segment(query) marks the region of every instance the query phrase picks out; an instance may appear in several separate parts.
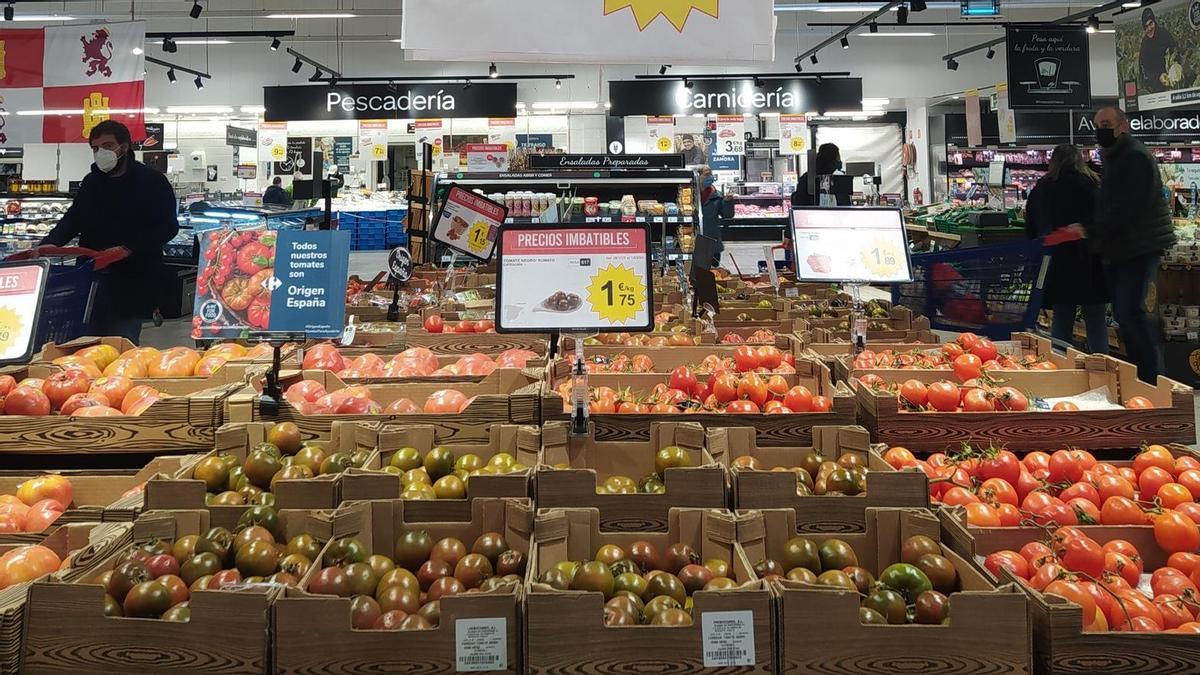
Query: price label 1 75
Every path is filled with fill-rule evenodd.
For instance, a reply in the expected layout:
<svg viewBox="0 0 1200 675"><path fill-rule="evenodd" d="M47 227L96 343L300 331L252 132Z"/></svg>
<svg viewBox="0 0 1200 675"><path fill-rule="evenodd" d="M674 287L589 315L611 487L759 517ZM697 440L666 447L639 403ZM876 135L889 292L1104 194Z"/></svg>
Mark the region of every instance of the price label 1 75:
<svg viewBox="0 0 1200 675"><path fill-rule="evenodd" d="M623 265L610 265L595 273L588 288L588 300L594 313L602 320L607 320L610 325L624 324L634 319L640 311L644 311L647 300L647 289L643 279L632 269Z"/></svg>

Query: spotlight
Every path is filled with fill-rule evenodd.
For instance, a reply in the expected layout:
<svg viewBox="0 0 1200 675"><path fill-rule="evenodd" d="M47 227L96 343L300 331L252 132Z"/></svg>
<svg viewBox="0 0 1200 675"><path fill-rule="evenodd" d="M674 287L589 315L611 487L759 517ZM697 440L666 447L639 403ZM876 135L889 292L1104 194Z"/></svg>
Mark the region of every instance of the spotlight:
<svg viewBox="0 0 1200 675"><path fill-rule="evenodd" d="M178 47L172 37L168 37L163 40L162 48L165 53L175 53L178 51Z"/></svg>
<svg viewBox="0 0 1200 675"><path fill-rule="evenodd" d="M762 79L758 77L754 77L754 84L755 88L762 88L764 83Z"/></svg>
<svg viewBox="0 0 1200 675"><path fill-rule="evenodd" d="M842 36L840 40L841 47L844 49L848 49L850 45L847 36Z"/></svg>
<svg viewBox="0 0 1200 675"><path fill-rule="evenodd" d="M799 73L803 72L803 68L800 62L798 60L795 64L795 69L797 73Z"/></svg>
<svg viewBox="0 0 1200 675"><path fill-rule="evenodd" d="M684 84L685 88L690 90L694 88L695 84L695 83L685 78L684 80Z"/></svg>
<svg viewBox="0 0 1200 675"><path fill-rule="evenodd" d="M819 74L818 74L815 79L817 85L821 85L823 82L823 77Z"/></svg>
<svg viewBox="0 0 1200 675"><path fill-rule="evenodd" d="M1098 18L1096 15L1092 15L1087 19L1086 26L1086 32L1090 34L1098 31L1100 27L1100 23Z"/></svg>
<svg viewBox="0 0 1200 675"><path fill-rule="evenodd" d="M473 82L469 79L465 81L463 88L464 91L469 89L473 86Z"/></svg>
<svg viewBox="0 0 1200 675"><path fill-rule="evenodd" d="M202 78L198 75L194 80L195 87L199 90L204 90L204 84Z"/></svg>
<svg viewBox="0 0 1200 675"><path fill-rule="evenodd" d="M499 77L499 73L496 65L493 61L489 67L489 77L494 79Z"/></svg>
<svg viewBox="0 0 1200 675"><path fill-rule="evenodd" d="M281 41L277 38L272 38L272 41L270 45L270 51L278 51L281 45Z"/></svg>
<svg viewBox="0 0 1200 675"><path fill-rule="evenodd" d="M5 6L4 11L4 21L13 21L15 14L15 7L11 2Z"/></svg>
<svg viewBox="0 0 1200 675"><path fill-rule="evenodd" d="M664 75L667 73L668 69L672 67L673 66L667 65L662 65L660 68L659 73L660 75Z"/></svg>
<svg viewBox="0 0 1200 675"><path fill-rule="evenodd" d="M297 57L291 69L293 73L299 73L302 68L303 64L300 58Z"/></svg>
<svg viewBox="0 0 1200 675"><path fill-rule="evenodd" d="M897 11L897 25L903 25L907 24L909 11L907 6L901 5Z"/></svg>
<svg viewBox="0 0 1200 675"><path fill-rule="evenodd" d="M312 82L320 81L324 73L319 67L314 67L314 74L310 77L309 81Z"/></svg>
<svg viewBox="0 0 1200 675"><path fill-rule="evenodd" d="M872 21L869 25L869 32L872 33L878 33L879 28L877 23Z"/></svg>
<svg viewBox="0 0 1200 675"><path fill-rule="evenodd" d="M959 65L955 59L952 58L947 60L947 68L952 71L956 71L958 69Z"/></svg>
<svg viewBox="0 0 1200 675"><path fill-rule="evenodd" d="M996 54L995 50L991 47L989 47L985 55L988 60L989 58L989 60L994 58Z"/></svg>
<svg viewBox="0 0 1200 675"><path fill-rule="evenodd" d="M171 84L176 83L177 77L174 69L172 68L167 71L167 78Z"/></svg>
<svg viewBox="0 0 1200 675"><path fill-rule="evenodd" d="M927 4L925 0L910 0L911 11L916 12L921 12L927 9Z"/></svg>
<svg viewBox="0 0 1200 675"><path fill-rule="evenodd" d="M189 13L192 19L199 19L203 11L203 7L199 4L198 0L193 0L193 5Z"/></svg>
<svg viewBox="0 0 1200 675"><path fill-rule="evenodd" d="M329 86L336 86L338 82L338 80L337 76L331 76L329 82Z"/></svg>
<svg viewBox="0 0 1200 675"><path fill-rule="evenodd" d="M556 89L561 89L562 83L561 85L561 80L557 79L556 79L555 83Z"/></svg>
<svg viewBox="0 0 1200 675"><path fill-rule="evenodd" d="M810 56L810 60L813 65L817 65L818 63L818 59L816 54L815 53Z"/></svg>

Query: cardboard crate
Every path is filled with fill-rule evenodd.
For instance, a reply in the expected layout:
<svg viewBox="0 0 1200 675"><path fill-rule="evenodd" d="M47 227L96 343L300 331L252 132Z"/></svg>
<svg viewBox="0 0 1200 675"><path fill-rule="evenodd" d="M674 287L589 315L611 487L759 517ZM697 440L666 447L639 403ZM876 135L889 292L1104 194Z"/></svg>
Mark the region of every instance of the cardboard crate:
<svg viewBox="0 0 1200 675"><path fill-rule="evenodd" d="M86 336L63 343L47 342L38 353L31 358L31 363L50 362L57 358L72 355L84 348L97 345L110 345L122 354L138 347L125 337L108 336L104 337ZM272 356L271 350L259 347L266 350L261 354L253 353L241 358L229 359L222 368L231 368L234 377L244 377L247 370L259 365L270 363ZM222 341L226 342L236 342L253 349L260 343L250 343L243 341ZM288 345L284 347L284 354L293 352L296 345ZM203 358L205 350L197 349Z"/></svg>
<svg viewBox="0 0 1200 675"><path fill-rule="evenodd" d="M674 348L695 346L704 343L700 335L704 328L700 322L690 319L678 324L679 330L669 330L634 333L603 333L585 338L585 347L619 347L630 348L634 347L657 348L670 347ZM575 336L562 333L558 338L558 354L564 354L575 351ZM656 342L656 344L625 344L625 340L643 340ZM671 345L672 337L681 343Z"/></svg>
<svg viewBox="0 0 1200 675"><path fill-rule="evenodd" d="M1122 402L1139 395L1151 401L1154 409L1133 410L1121 409L1106 410L999 412L902 412L895 395L854 385L858 422L872 431L872 440L917 451L941 451L964 442L988 442L1026 448L1043 447L1049 442L1055 446L1094 449L1137 447L1146 440L1194 444L1196 439L1193 389L1161 376L1155 386L1138 381L1135 366L1106 356L1088 355L1082 362L1084 369L1053 371L1012 371L1004 374L1005 384L1039 397L1058 397L1078 394L1102 387L1108 389L1110 398ZM950 378L942 371L902 371L902 380L917 379L928 383Z"/></svg>
<svg viewBox="0 0 1200 675"><path fill-rule="evenodd" d="M491 591L456 595L441 600L441 625L431 630L408 632L351 629L350 599L311 594L304 590L290 588L274 604L273 656L276 673L424 672L429 673L456 673L460 644L473 621L488 620L501 622L506 665L486 672L516 675L523 673L521 629L521 585L514 584ZM480 534L491 531L502 533L510 547L528 556L533 514L529 500L480 499L473 502L471 520L463 522L421 522L411 517L407 509L414 503L397 500L352 503L311 522L311 535L330 541L337 537L356 536L370 552L391 556L397 538L406 531L426 530L435 541L444 537L457 537L469 547ZM302 586L319 571L314 564Z"/></svg>
<svg viewBox="0 0 1200 675"><path fill-rule="evenodd" d="M797 360L795 374L784 376L792 384L802 384L815 394L828 397L832 403L831 411L824 413L803 413L776 415L757 413L749 414L699 413L689 414L686 419L707 427L740 426L757 428L757 443L766 446L790 446L800 443L811 443L812 426L853 424L855 420L853 393L845 384L833 385L828 368L816 361ZM664 419L663 414L592 414L588 416L595 429L595 439L601 441L648 440L649 423ZM591 387L608 386L618 390L629 388L636 393L649 393L656 384L668 382L668 376L661 374L589 375L588 382ZM555 378L553 373L543 384L544 390L542 416L543 421L569 420L571 415L564 408L564 400L557 392L558 385L565 381L565 376Z"/></svg>
<svg viewBox="0 0 1200 675"><path fill-rule="evenodd" d="M961 590L949 596L949 619L947 625L863 625L859 621L860 594L846 590L783 580L770 582L779 596L778 617L781 672L862 673L907 672L935 672L950 675L974 675L980 673L1031 673L1031 639L1024 594L1009 584L999 588L943 543L941 553L951 560L958 572ZM866 512L866 533L807 536L817 544L834 537L848 543L857 554L860 565L875 575L899 559L901 545L906 538L919 534L939 540L940 525L937 517L928 511L916 509L872 509ZM739 512L738 540L752 564L770 557L779 560L786 541L796 535L795 512L786 509Z"/></svg>
<svg viewBox="0 0 1200 675"><path fill-rule="evenodd" d="M397 450L406 447L414 447L424 455L434 447L444 447L454 452L456 458L466 454L476 454L486 463L496 454L507 452L528 468L507 474L473 476L466 481L466 497L462 499L413 500L405 507L410 518L433 521L470 520L473 501L482 498L526 498L530 496L531 482L541 446L541 430L538 426L498 424L489 425L487 442L481 443L462 443L442 444L436 443L436 429L429 425L384 424L376 427L374 451L363 469L350 469L339 478L340 498L343 502L399 498L403 490L400 475L383 471Z"/></svg>
<svg viewBox="0 0 1200 675"><path fill-rule="evenodd" d="M776 637L771 590L754 574L751 564L736 541L736 521L728 511L697 509L671 509L666 532L602 532L600 513L595 509L549 509L539 511L527 576L526 619L527 672L536 675L558 675L569 672L598 673L670 672L681 675L718 672L767 674L776 672ZM694 592L691 627L636 626L632 627L606 627L603 622L604 595L595 592L559 591L537 581L542 571L563 560L591 560L599 547L607 543L626 547L639 540L649 541L661 551L678 542L690 544L703 559L720 559L730 564L732 578L742 586L731 590ZM741 613L753 647L752 667L706 667L705 615L711 620L728 619L731 612Z"/></svg>
<svg viewBox="0 0 1200 675"><path fill-rule="evenodd" d="M542 430L542 450L535 477L536 501L539 508L594 508L598 510L602 530L623 532L666 531L672 507L725 508L725 470L705 449L704 428L693 422L673 422L663 421L648 424L648 440L605 441L597 438L594 427L588 437L571 437L569 423L561 422L546 423ZM655 455L660 449L673 445L685 449L692 458L692 468L668 468L662 478L667 490L662 494L600 495L595 491L609 476L624 475L638 481L655 471ZM553 469L557 464L568 464L570 469Z"/></svg>
<svg viewBox="0 0 1200 675"><path fill-rule="evenodd" d="M146 508L150 510L209 510L211 525L234 529L237 520L249 505L208 505L206 487L203 481L192 478L195 462L170 475L159 476L147 482L145 494ZM306 479L282 480L276 484L274 509L334 509L340 502L337 474ZM228 424L219 429L214 449L198 458L197 462L204 458L225 455L237 456L241 465L255 446L264 441L272 423ZM375 445L373 424L337 421L332 424L330 432L318 441L330 451L352 453L361 448L364 455Z"/></svg>
<svg viewBox="0 0 1200 675"><path fill-rule="evenodd" d="M1084 368L1086 355L1072 348L1062 355L1055 352L1049 339L1030 333L1014 333L1011 340L994 342L999 352L1020 359L1050 362L1055 370L1067 370ZM846 353L834 357L834 376L839 381L848 381L869 373L879 374L890 381L897 381L912 369L888 368L854 369L854 354ZM889 346L868 344L867 348L877 352L890 348L897 354L932 351L939 351L943 345L911 345ZM946 378L957 381L952 366L948 365L924 369L945 374ZM1013 369L998 369L987 371L1002 379ZM1038 368L1020 368L1024 370Z"/></svg>
<svg viewBox="0 0 1200 675"><path fill-rule="evenodd" d="M710 329L699 332L700 338L700 344L730 344L737 345L741 342L725 342L726 336L737 335L744 341L749 340L756 331L768 330L776 334L776 339L781 335L790 336L805 328L805 319L789 319L773 321L739 321L735 320L725 321L718 320L714 323L715 333ZM752 341L755 345L760 344Z"/></svg>
<svg viewBox="0 0 1200 675"><path fill-rule="evenodd" d="M486 442L488 424L497 423L534 424L540 422L540 411L543 405L540 382L525 372L498 371L478 383L387 385L366 385L375 400L383 406L399 398L409 398L420 407L433 392L444 389L456 389L472 399L467 407L459 414L442 414L422 413L398 415L303 415L286 400L280 402L279 411L273 421L294 421L306 437L328 432L333 421L388 422L434 425L438 430L437 439L439 443L460 442ZM265 420L259 405L263 382L256 380L228 399L228 421L241 423ZM329 391L344 388L347 384L328 371L284 371L281 375L281 385L285 391L290 385L305 379L317 380Z"/></svg>
<svg viewBox="0 0 1200 675"><path fill-rule="evenodd" d="M929 494L925 474L894 471L871 447L867 430L858 426L813 427L813 445L805 447L759 447L756 442L754 429L745 427L720 427L707 429L707 447L717 461L728 468L738 456L748 455L762 462L762 470L729 469L733 509L789 508L795 512L797 533L858 532L864 530L866 509L880 507L929 508ZM769 470L778 467L799 467L805 457L815 452L834 462L845 452L861 457L868 469L865 493L857 495L798 495L795 474Z"/></svg>
<svg viewBox="0 0 1200 675"><path fill-rule="evenodd" d="M668 374L679 366L687 366L695 370L710 355L732 359L739 345L644 347L606 346L588 346L584 347L585 359L590 362L594 357L602 357L611 360L622 355L631 359L635 356L644 355L651 359L653 366L649 373ZM562 352L553 362L552 378L558 380L569 375L575 357L573 351ZM789 353L798 360L803 356L796 343L786 336L779 335L774 346L784 353Z"/></svg>
<svg viewBox="0 0 1200 675"><path fill-rule="evenodd" d="M409 316L406 321L407 332L403 342L406 347L424 346L440 354L456 354L465 355L477 352L496 354L509 349L527 349L542 354L547 354L550 337L548 334L532 333L431 333L424 330L423 319L419 316Z"/></svg>
<svg viewBox="0 0 1200 675"><path fill-rule="evenodd" d="M119 551L90 568L86 574L69 582L36 582L30 586L25 613L22 673L110 673L115 672L196 673L200 672L263 673L269 669L270 603L279 592L279 587L264 585L245 586L240 590L196 591L190 596L191 617L189 622L103 616L104 588L96 582L101 574L115 566ZM209 529L208 511L178 511L170 512L150 512L133 524L133 542L155 539L170 540L189 534L201 534ZM280 518L290 537L301 532L308 515L302 512L280 512Z"/></svg>
<svg viewBox="0 0 1200 675"><path fill-rule="evenodd" d="M1200 642L1193 635L1164 632L1150 634L1118 631L1083 632L1082 608L1062 598L1047 596L1020 583L1005 570L1001 582L1011 582L1028 596L1028 610L1033 629L1034 671L1040 673L1083 675L1143 675L1194 672L1200 660ZM942 528L957 552L974 564L983 575L991 576L982 565L982 559L992 552L1009 549L1017 550L1030 541L1044 539L1044 532L1030 528L966 528L959 515L942 510ZM1157 546L1151 527L1131 526L1088 526L1081 529L1101 546L1114 539L1123 539L1133 544L1142 556L1146 575L1166 564L1168 554Z"/></svg>
<svg viewBox="0 0 1200 675"><path fill-rule="evenodd" d="M62 559L71 558L68 567L54 572L47 577L69 581L82 575L99 560L106 558L114 551L122 549L129 543L132 527L131 523L83 523L57 525L48 535L42 535L36 543L51 549ZM25 582L0 590L0 673L7 675L20 673L20 667L23 620L28 588L34 582ZM0 544L0 555L24 544Z"/></svg>

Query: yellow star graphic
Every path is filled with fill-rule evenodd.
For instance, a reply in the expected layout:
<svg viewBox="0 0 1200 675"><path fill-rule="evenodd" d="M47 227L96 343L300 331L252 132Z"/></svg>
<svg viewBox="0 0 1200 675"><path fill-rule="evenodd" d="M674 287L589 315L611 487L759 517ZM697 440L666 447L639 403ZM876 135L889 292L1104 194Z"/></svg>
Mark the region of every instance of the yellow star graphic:
<svg viewBox="0 0 1200 675"><path fill-rule="evenodd" d="M660 15L664 16L678 31L682 32L692 10L697 10L715 18L719 17L719 0L604 0L604 14L608 15L626 8L631 8L641 32Z"/></svg>

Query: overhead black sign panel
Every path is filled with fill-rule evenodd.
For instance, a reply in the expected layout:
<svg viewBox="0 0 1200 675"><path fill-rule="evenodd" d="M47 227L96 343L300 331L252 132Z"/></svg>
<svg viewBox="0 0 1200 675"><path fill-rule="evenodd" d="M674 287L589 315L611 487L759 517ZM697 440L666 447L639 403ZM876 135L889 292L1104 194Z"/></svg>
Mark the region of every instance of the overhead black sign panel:
<svg viewBox="0 0 1200 675"><path fill-rule="evenodd" d="M683 154L608 155L592 154L563 154L561 155L533 155L529 157L530 168L555 170L566 169L590 170L595 169L681 169L685 167Z"/></svg>
<svg viewBox="0 0 1200 675"><path fill-rule="evenodd" d="M862 109L862 82L860 78L823 78L820 83L810 78L764 79L761 87L756 87L753 79L691 80L689 89L681 80L657 80L613 81L609 83L609 101L613 104L609 114L619 117L638 115L745 114L779 113L784 114L802 114L811 112L858 111Z"/></svg>
<svg viewBox="0 0 1200 675"><path fill-rule="evenodd" d="M1189 145L1200 138L1200 110L1160 109L1158 110L1128 113L1129 122L1133 136L1143 143L1150 145ZM1090 138L1096 132L1091 114L1079 116L1076 122L1076 138Z"/></svg>
<svg viewBox="0 0 1200 675"><path fill-rule="evenodd" d="M1006 34L1007 68L1009 91L1009 105L1013 109L1091 109L1090 70L1088 36L1083 27L1064 27L1060 26L1030 27L1007 27Z"/></svg>
<svg viewBox="0 0 1200 675"><path fill-rule="evenodd" d="M248 147L252 148L257 147L257 130L242 128L226 125L226 146Z"/></svg>
<svg viewBox="0 0 1200 675"><path fill-rule="evenodd" d="M516 115L517 87L516 83L481 83L468 88L457 85L429 84L390 85L386 84L309 85L264 87L265 121L387 119L512 117Z"/></svg>

